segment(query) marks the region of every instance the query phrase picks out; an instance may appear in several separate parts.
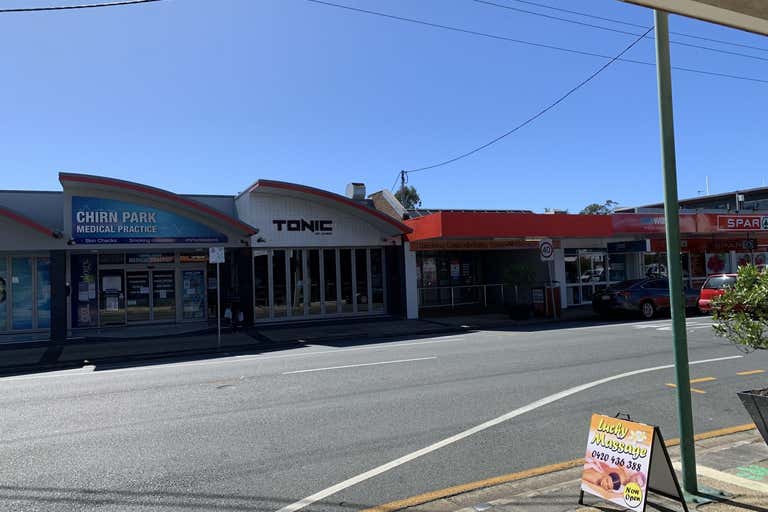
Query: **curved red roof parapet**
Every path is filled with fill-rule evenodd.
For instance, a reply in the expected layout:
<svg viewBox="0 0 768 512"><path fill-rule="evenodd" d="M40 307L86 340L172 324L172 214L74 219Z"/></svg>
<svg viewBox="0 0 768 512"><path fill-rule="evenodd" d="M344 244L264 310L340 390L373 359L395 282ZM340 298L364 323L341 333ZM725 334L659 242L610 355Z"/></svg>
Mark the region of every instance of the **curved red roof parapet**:
<svg viewBox="0 0 768 512"><path fill-rule="evenodd" d="M249 188L246 192L250 192L257 188L273 188L293 191L325 198L355 208L360 211L386 222L399 230L401 234L411 233L412 229L403 223L377 210L362 205L344 196L313 187L280 181L260 179Z"/></svg>
<svg viewBox="0 0 768 512"><path fill-rule="evenodd" d="M60 172L59 177L60 183L69 182L101 185L121 190L128 190L168 200L182 206L216 218L245 233L250 236L255 234L259 231L252 226L212 208L202 203L165 190L145 185L118 179L82 174Z"/></svg>
<svg viewBox="0 0 768 512"><path fill-rule="evenodd" d="M46 236L56 237L56 232L53 230L44 226L33 220L19 213L1 206L0 207L0 217L4 217L23 225L40 233Z"/></svg>

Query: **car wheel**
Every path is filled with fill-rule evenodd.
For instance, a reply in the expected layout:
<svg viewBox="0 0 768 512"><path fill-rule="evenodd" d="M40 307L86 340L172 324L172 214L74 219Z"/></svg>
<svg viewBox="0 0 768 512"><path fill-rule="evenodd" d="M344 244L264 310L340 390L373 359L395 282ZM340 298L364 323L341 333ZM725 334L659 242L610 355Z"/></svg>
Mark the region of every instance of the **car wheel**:
<svg viewBox="0 0 768 512"><path fill-rule="evenodd" d="M642 317L646 319L650 319L654 317L656 312L656 309L654 305L651 301L644 301L640 306L640 310Z"/></svg>

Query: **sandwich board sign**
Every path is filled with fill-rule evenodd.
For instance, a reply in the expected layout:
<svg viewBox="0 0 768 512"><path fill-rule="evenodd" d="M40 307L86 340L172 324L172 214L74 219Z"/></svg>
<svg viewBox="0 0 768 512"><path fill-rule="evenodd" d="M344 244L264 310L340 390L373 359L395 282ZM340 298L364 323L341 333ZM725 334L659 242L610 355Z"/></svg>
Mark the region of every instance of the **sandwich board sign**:
<svg viewBox="0 0 768 512"><path fill-rule="evenodd" d="M694 18L768 36L768 3L764 0L623 0L623 1L659 10Z"/></svg>
<svg viewBox="0 0 768 512"><path fill-rule="evenodd" d="M590 421L584 467L582 473L579 503L583 505L584 494L587 493L632 511L645 511L648 491L680 502L686 512L688 509L660 432L658 427L636 422L626 419L597 414L593 414Z"/></svg>

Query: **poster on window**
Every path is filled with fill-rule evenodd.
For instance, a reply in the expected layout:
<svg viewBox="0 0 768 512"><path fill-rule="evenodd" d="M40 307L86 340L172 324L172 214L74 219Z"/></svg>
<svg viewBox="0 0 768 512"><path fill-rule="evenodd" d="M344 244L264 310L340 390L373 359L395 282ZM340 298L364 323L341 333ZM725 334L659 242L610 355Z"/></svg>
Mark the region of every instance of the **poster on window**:
<svg viewBox="0 0 768 512"><path fill-rule="evenodd" d="M729 254L727 253L706 253L706 269L708 275L729 272L729 267L728 262Z"/></svg>

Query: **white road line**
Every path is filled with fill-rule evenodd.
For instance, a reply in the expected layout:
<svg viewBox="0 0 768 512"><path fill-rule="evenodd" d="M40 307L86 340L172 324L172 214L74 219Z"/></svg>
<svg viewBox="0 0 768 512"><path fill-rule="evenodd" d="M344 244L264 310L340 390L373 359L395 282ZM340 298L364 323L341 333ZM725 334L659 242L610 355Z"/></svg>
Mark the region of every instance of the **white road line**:
<svg viewBox="0 0 768 512"><path fill-rule="evenodd" d="M768 484L756 480L752 480L704 466L697 465L696 473L699 475L719 481L725 482L736 486L763 493L768 493ZM681 463L677 461L672 464L678 471L681 470Z"/></svg>
<svg viewBox="0 0 768 512"><path fill-rule="evenodd" d="M283 372L282 375L296 374L314 372L342 369L391 364L400 363L419 361L432 360L437 359L436 355L428 357L395 360L379 362L355 364L330 367L319 368L299 370Z"/></svg>
<svg viewBox="0 0 768 512"><path fill-rule="evenodd" d="M655 371L674 368L674 364L670 364L631 371L615 375L570 388L543 398L435 443L348 479L279 509L278 512L295 512L327 497L416 459L480 432L521 415L585 390L613 381L628 377ZM695 365L734 359L742 358L742 355L737 355L694 361L688 364Z"/></svg>

